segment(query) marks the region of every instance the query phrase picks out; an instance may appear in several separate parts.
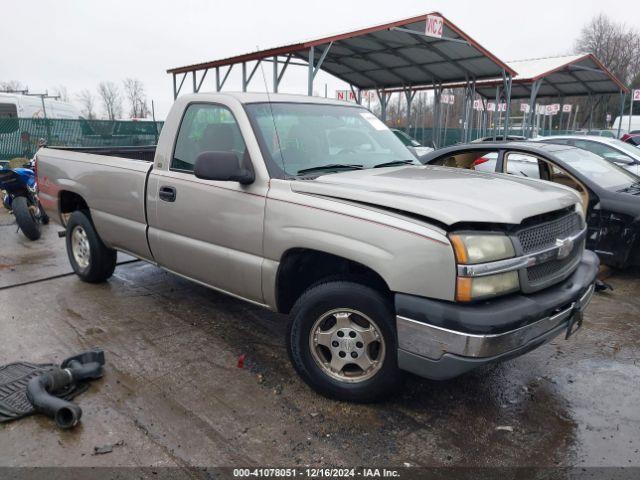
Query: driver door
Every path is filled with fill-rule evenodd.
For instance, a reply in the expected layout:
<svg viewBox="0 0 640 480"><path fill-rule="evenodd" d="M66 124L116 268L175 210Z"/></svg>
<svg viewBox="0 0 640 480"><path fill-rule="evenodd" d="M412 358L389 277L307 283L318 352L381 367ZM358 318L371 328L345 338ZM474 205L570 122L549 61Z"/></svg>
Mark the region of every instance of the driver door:
<svg viewBox="0 0 640 480"><path fill-rule="evenodd" d="M194 164L199 154L208 151L224 151L233 153L250 168L251 160L237 118L228 106L210 103L191 103L186 108L168 166L152 170L148 184L147 208L149 219L149 243L155 259L163 267L194 280L246 299L262 303L261 277L263 224L266 190L264 183L257 181L247 186L234 182L204 180L194 177Z"/></svg>

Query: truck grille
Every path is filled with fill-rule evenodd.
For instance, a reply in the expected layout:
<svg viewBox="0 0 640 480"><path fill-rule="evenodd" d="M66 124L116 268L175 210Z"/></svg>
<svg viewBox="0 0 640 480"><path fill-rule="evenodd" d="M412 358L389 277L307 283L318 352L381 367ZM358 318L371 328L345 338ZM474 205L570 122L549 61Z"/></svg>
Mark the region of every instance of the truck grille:
<svg viewBox="0 0 640 480"><path fill-rule="evenodd" d="M578 234L583 228L583 221L578 213L572 212L559 218L522 229L515 234L521 254L527 254L541 251L555 246L558 239L563 239ZM521 289L525 292L531 292L539 290L560 281L573 271L579 262L583 249L584 241L577 242L568 256L562 259L555 258L548 261L528 268L520 274Z"/></svg>
<svg viewBox="0 0 640 480"><path fill-rule="evenodd" d="M580 215L574 212L568 215L552 221L527 228L518 232L517 236L523 251L525 254L545 249L554 246L557 239L574 235L580 231L582 227L582 221Z"/></svg>

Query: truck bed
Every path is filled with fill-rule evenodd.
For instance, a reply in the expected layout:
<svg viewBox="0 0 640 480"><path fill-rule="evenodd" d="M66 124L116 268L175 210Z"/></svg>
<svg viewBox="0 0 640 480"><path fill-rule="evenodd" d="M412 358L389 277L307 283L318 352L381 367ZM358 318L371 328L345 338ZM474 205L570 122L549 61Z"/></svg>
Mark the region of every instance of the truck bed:
<svg viewBox="0 0 640 480"><path fill-rule="evenodd" d="M148 146L137 146L133 147L125 146L115 147L117 146L97 147L47 147L50 149L86 153L97 155L118 157L149 162L153 162L157 145L150 145Z"/></svg>
<svg viewBox="0 0 640 480"><path fill-rule="evenodd" d="M64 202L66 192L73 192L82 197L91 211L92 220L102 239L108 246L126 251L143 258L151 258L146 235L146 214L145 209L146 187L148 175L153 166L152 162L155 146L149 147L115 147L43 148L37 152L37 159L40 195L41 203L53 220L58 219L58 210L64 207L58 202Z"/></svg>

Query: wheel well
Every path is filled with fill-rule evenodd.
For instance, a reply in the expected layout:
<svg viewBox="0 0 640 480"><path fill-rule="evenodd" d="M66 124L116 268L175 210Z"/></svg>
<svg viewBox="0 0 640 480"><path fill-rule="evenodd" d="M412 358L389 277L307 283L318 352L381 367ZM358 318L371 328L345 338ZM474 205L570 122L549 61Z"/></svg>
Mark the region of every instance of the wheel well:
<svg viewBox="0 0 640 480"><path fill-rule="evenodd" d="M320 281L334 277L344 279L346 278L371 287L385 295L391 295L388 285L378 273L364 265L349 259L324 252L308 249L293 249L288 251L283 256L278 271L276 282L276 298L278 311L282 313L288 313L301 295L312 285Z"/></svg>
<svg viewBox="0 0 640 480"><path fill-rule="evenodd" d="M63 214L67 213L71 213L78 210L88 210L89 208L86 202L82 196L76 193L68 191L61 191L59 199L60 213Z"/></svg>

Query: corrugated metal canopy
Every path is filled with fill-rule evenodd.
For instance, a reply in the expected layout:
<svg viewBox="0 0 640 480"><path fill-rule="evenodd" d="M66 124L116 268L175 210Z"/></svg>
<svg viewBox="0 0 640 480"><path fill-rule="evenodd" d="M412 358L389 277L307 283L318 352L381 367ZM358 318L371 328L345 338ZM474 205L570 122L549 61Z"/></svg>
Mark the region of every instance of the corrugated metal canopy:
<svg viewBox="0 0 640 480"><path fill-rule="evenodd" d="M592 54L577 55L545 58L507 62L510 67L519 73L513 78L511 94L511 99L529 98L534 82L541 81L538 92L537 98L546 97L564 97L609 94L628 92L627 87L614 75ZM502 85L500 78L476 83L476 92L489 99L496 99L496 85ZM459 83L458 85L447 85L448 89L465 86Z"/></svg>
<svg viewBox="0 0 640 480"><path fill-rule="evenodd" d="M328 37L208 62L170 69L166 72L173 74L192 72L290 54L308 63L310 47L314 47L315 52L314 59L316 64L328 47L329 49L320 69L360 89L405 87L435 82L447 83L464 81L474 78L478 80L494 78L501 75L503 71L514 76L517 72L493 55L438 12L431 14L443 17L443 38L425 36L427 14Z"/></svg>

